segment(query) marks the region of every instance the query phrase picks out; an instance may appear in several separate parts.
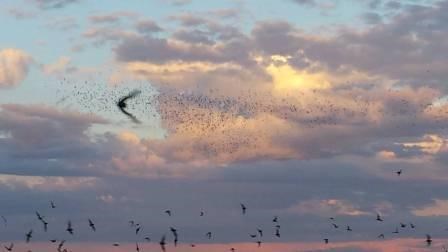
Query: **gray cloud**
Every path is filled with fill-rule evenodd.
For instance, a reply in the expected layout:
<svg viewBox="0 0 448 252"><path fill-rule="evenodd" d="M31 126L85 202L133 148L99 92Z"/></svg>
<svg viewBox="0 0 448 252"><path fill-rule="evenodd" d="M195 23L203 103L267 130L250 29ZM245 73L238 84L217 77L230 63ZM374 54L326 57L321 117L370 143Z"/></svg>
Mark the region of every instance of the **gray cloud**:
<svg viewBox="0 0 448 252"><path fill-rule="evenodd" d="M31 0L33 1L37 4L39 8L44 9L58 9L63 8L72 4L80 2L80 0Z"/></svg>

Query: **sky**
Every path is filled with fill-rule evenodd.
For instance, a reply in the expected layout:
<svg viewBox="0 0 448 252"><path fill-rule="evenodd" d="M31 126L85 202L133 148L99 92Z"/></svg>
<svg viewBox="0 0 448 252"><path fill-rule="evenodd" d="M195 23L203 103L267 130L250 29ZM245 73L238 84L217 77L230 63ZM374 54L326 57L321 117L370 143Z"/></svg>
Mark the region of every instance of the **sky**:
<svg viewBox="0 0 448 252"><path fill-rule="evenodd" d="M66 240L63 247L69 251L136 251L136 242L143 251L161 251L159 242L165 234L168 251L249 251L272 252L350 251L373 252L442 251L448 244L448 131L448 59L445 53L448 49L448 0L218 0L214 1L196 0L2 0L0 11L0 205L0 243L2 247L14 243L14 251L56 251L59 241ZM141 94L127 100L126 110L141 121L137 124L118 109L117 102L135 89ZM179 244L175 247L170 226L178 230ZM45 232L36 210L49 225ZM33 238L27 244L24 237L31 229ZM128 222L132 220L140 225L139 233ZM69 220L73 226L73 236L66 231ZM430 247L425 243L427 233L433 239ZM89 218L94 222L96 233L89 226ZM263 229L262 238L256 229ZM241 203L247 208L243 215Z"/></svg>

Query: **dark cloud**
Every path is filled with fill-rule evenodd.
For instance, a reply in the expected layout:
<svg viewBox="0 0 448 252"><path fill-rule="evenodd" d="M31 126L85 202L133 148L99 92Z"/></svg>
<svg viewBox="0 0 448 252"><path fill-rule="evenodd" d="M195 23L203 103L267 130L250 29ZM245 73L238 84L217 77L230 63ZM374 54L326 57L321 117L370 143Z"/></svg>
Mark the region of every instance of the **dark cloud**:
<svg viewBox="0 0 448 252"><path fill-rule="evenodd" d="M149 20L141 20L143 21L139 21L135 26L137 30L141 33L151 33L163 31L163 27L162 29L155 21Z"/></svg>

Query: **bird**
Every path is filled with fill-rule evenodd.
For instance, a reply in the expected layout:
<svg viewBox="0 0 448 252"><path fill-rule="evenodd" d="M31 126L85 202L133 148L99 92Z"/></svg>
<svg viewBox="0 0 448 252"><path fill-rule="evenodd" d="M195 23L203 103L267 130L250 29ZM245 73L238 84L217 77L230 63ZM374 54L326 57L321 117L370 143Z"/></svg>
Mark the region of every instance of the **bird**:
<svg viewBox="0 0 448 252"><path fill-rule="evenodd" d="M143 238L148 242L150 242L152 240L148 237Z"/></svg>
<svg viewBox="0 0 448 252"><path fill-rule="evenodd" d="M383 221L383 220L380 215L381 214L377 214L376 220L379 221Z"/></svg>
<svg viewBox="0 0 448 252"><path fill-rule="evenodd" d="M177 229L176 229L172 227L170 227L170 231L171 231L174 237L174 245L176 248L178 240L178 236Z"/></svg>
<svg viewBox="0 0 448 252"><path fill-rule="evenodd" d="M257 231L260 237L263 237L263 230L261 229L257 229Z"/></svg>
<svg viewBox="0 0 448 252"><path fill-rule="evenodd" d="M279 238L280 238L280 231L277 227L276 231L275 236Z"/></svg>
<svg viewBox="0 0 448 252"><path fill-rule="evenodd" d="M381 234L377 237L379 238L383 238L384 239L385 238L384 234Z"/></svg>
<svg viewBox="0 0 448 252"><path fill-rule="evenodd" d="M56 207L53 201L50 201L50 205L52 209L56 208Z"/></svg>
<svg viewBox="0 0 448 252"><path fill-rule="evenodd" d="M243 216L244 214L245 216L247 208L246 207L244 204L240 203L241 208Z"/></svg>
<svg viewBox="0 0 448 252"><path fill-rule="evenodd" d="M66 231L70 233L72 235L73 235L73 231L75 230L73 230L71 221L68 221Z"/></svg>
<svg viewBox="0 0 448 252"><path fill-rule="evenodd" d="M349 226L347 226L346 230L348 231L352 231L351 227Z"/></svg>
<svg viewBox="0 0 448 252"><path fill-rule="evenodd" d="M203 215L204 217L204 212L202 210L200 213L201 218Z"/></svg>
<svg viewBox="0 0 448 252"><path fill-rule="evenodd" d="M207 232L206 235L208 239L211 239L212 237L212 233L211 232Z"/></svg>
<svg viewBox="0 0 448 252"><path fill-rule="evenodd" d="M141 123L135 116L127 111L126 110L127 105L126 100L134 98L142 92L139 90L135 90L133 91L127 95L119 99L119 100L117 103L118 109L119 107L120 111L130 118L134 123Z"/></svg>
<svg viewBox="0 0 448 252"><path fill-rule="evenodd" d="M163 252L167 251L166 250L165 246L166 244L166 240L165 242L166 238L166 237L167 236L163 235L159 243L159 245L160 245Z"/></svg>
<svg viewBox="0 0 448 252"><path fill-rule="evenodd" d="M65 243L65 240L62 240L58 245L57 251L60 252L62 249Z"/></svg>
<svg viewBox="0 0 448 252"><path fill-rule="evenodd" d="M47 232L48 228L48 222L44 221L42 221L42 223L44 226L44 232Z"/></svg>
<svg viewBox="0 0 448 252"><path fill-rule="evenodd" d="M43 221L43 217L44 218L41 214L40 216L40 213L36 211L35 213L38 219L38 220Z"/></svg>
<svg viewBox="0 0 448 252"><path fill-rule="evenodd" d="M336 224L334 222L333 224L332 222L333 227L337 229L338 228L340 227Z"/></svg>
<svg viewBox="0 0 448 252"><path fill-rule="evenodd" d="M329 239L327 238L324 239L325 244L328 244L329 243Z"/></svg>
<svg viewBox="0 0 448 252"><path fill-rule="evenodd" d="M91 219L88 219L90 229L91 228L95 233L96 229L95 225Z"/></svg>
<svg viewBox="0 0 448 252"><path fill-rule="evenodd" d="M167 215L171 217L172 215L171 210L166 210L165 212Z"/></svg>
<svg viewBox="0 0 448 252"><path fill-rule="evenodd" d="M138 234L141 229L141 228L142 227L138 226L135 231L135 234L138 235Z"/></svg>
<svg viewBox="0 0 448 252"><path fill-rule="evenodd" d="M274 216L273 220L272 221L272 222L277 223L278 223L278 216Z"/></svg>
<svg viewBox="0 0 448 252"><path fill-rule="evenodd" d="M252 238L256 238L258 236L255 234L250 234L251 239Z"/></svg>
<svg viewBox="0 0 448 252"><path fill-rule="evenodd" d="M431 246L432 242L432 239L430 235L428 234L426 234L426 242L427 246Z"/></svg>
<svg viewBox="0 0 448 252"><path fill-rule="evenodd" d="M403 228L405 228L407 225L403 223L400 223L400 227Z"/></svg>
<svg viewBox="0 0 448 252"><path fill-rule="evenodd" d="M412 223L410 223L410 226L413 230L415 227L416 226Z"/></svg>
<svg viewBox="0 0 448 252"><path fill-rule="evenodd" d="M402 173L402 169L398 170L400 171L396 171L397 176L400 176Z"/></svg>
<svg viewBox="0 0 448 252"><path fill-rule="evenodd" d="M13 247L14 247L14 243L10 243L10 244L8 247L6 246L3 247L8 251L12 251Z"/></svg>
<svg viewBox="0 0 448 252"><path fill-rule="evenodd" d="M26 234L26 243L29 243L31 238L32 238L32 236L33 230L31 230L27 233Z"/></svg>
<svg viewBox="0 0 448 252"><path fill-rule="evenodd" d="M1 217L3 221L5 226L7 226L7 219L2 215Z"/></svg>
<svg viewBox="0 0 448 252"><path fill-rule="evenodd" d="M117 247L121 245L118 243L113 243L113 246Z"/></svg>

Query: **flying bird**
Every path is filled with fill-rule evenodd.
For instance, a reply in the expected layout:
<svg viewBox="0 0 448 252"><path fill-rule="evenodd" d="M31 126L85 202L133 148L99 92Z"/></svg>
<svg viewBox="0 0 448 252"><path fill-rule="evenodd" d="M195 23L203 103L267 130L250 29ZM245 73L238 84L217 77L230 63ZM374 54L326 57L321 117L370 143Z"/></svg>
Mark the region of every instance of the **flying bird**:
<svg viewBox="0 0 448 252"><path fill-rule="evenodd" d="M134 98L142 92L139 90L135 90L133 91L127 95L119 99L118 103L117 101L117 106L119 107L120 111L130 118L134 123L141 123L135 116L127 111L126 112L127 105L126 101L129 99L133 99Z"/></svg>
<svg viewBox="0 0 448 252"><path fill-rule="evenodd" d="M14 243L10 243L10 244L8 247L6 246L3 247L8 251L12 251L13 247L14 247Z"/></svg>
<svg viewBox="0 0 448 252"><path fill-rule="evenodd" d="M177 229L176 229L172 227L170 227L170 231L171 231L174 237L174 245L176 248L178 240L178 236Z"/></svg>
<svg viewBox="0 0 448 252"><path fill-rule="evenodd" d="M73 230L71 221L68 221L66 231L70 233L72 235L73 235L73 231L75 230Z"/></svg>
<svg viewBox="0 0 448 252"><path fill-rule="evenodd" d="M432 239L430 235L428 234L426 234L426 242L427 246L431 246L432 242Z"/></svg>
<svg viewBox="0 0 448 252"><path fill-rule="evenodd" d="M29 243L32 237L33 231L34 230L30 230L27 234L26 232L26 243Z"/></svg>
<svg viewBox="0 0 448 252"><path fill-rule="evenodd" d="M65 240L62 240L58 245L57 251L61 251L65 243Z"/></svg>
<svg viewBox="0 0 448 252"><path fill-rule="evenodd" d="M5 226L7 226L7 219L2 215L1 217L3 221Z"/></svg>
<svg viewBox="0 0 448 252"><path fill-rule="evenodd" d="M241 206L242 214L245 215L246 213L247 208L246 207L245 205L241 203L240 206Z"/></svg>
<svg viewBox="0 0 448 252"><path fill-rule="evenodd" d="M163 235L159 243L159 245L160 245L163 252L167 251L166 250L165 246L166 244L166 240L165 242L166 238L166 237L167 236Z"/></svg>
<svg viewBox="0 0 448 252"><path fill-rule="evenodd" d="M91 219L88 219L90 229L91 228L95 233L96 229L95 225Z"/></svg>
<svg viewBox="0 0 448 252"><path fill-rule="evenodd" d="M398 170L400 171L396 171L397 176L400 176L402 173L402 169Z"/></svg>

